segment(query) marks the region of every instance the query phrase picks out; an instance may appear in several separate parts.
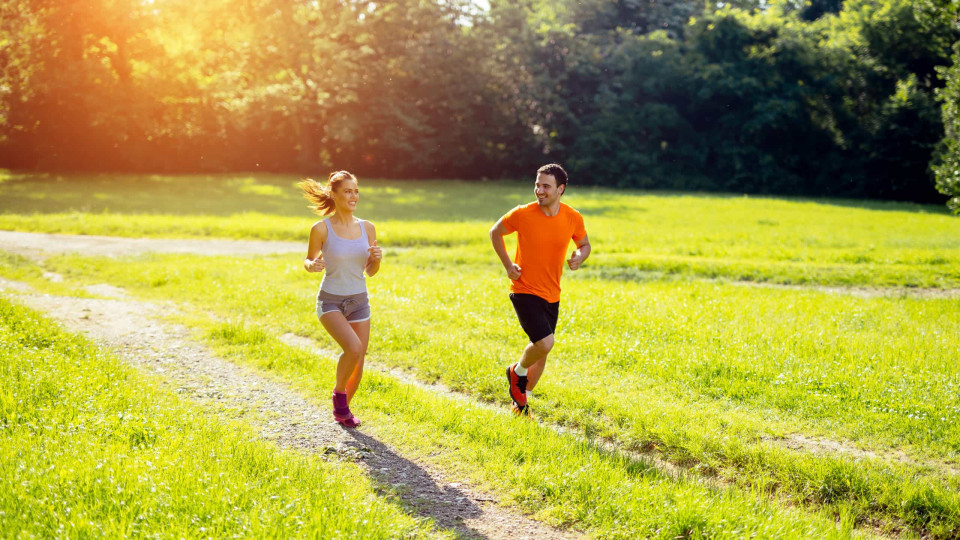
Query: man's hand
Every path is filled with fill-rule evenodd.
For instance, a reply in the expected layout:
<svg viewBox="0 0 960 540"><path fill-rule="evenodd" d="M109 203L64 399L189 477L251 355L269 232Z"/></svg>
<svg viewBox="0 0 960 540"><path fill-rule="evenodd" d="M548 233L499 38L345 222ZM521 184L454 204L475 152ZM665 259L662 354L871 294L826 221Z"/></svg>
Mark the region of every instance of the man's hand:
<svg viewBox="0 0 960 540"><path fill-rule="evenodd" d="M512 280L518 280L521 275L521 267L515 263L511 263L511 265L506 268L507 273L508 277Z"/></svg>
<svg viewBox="0 0 960 540"><path fill-rule="evenodd" d="M568 267L572 270L577 270L580 266L584 259L580 249L576 249L578 250L573 251L570 258L567 261Z"/></svg>
<svg viewBox="0 0 960 540"><path fill-rule="evenodd" d="M308 259L304 260L305 269L309 272L322 272L325 268L325 263L323 259L322 253L312 260Z"/></svg>
<svg viewBox="0 0 960 540"><path fill-rule="evenodd" d="M376 262L382 260L382 252L381 248L377 245L377 241L375 239L373 243L368 249L369 255L369 260L372 262Z"/></svg>

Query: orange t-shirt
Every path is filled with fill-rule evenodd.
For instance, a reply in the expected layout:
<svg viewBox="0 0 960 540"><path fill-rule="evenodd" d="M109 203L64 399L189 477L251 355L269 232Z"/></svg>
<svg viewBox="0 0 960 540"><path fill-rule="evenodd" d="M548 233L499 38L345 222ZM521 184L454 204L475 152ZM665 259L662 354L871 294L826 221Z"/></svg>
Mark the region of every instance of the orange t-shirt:
<svg viewBox="0 0 960 540"><path fill-rule="evenodd" d="M586 236L583 218L578 212L562 202L556 216L549 217L543 214L537 202L515 207L500 220L508 232L518 232L517 250L514 262L521 267L521 277L511 282L510 292L536 295L551 303L560 301L560 280L567 255L566 251L571 240L578 242Z"/></svg>

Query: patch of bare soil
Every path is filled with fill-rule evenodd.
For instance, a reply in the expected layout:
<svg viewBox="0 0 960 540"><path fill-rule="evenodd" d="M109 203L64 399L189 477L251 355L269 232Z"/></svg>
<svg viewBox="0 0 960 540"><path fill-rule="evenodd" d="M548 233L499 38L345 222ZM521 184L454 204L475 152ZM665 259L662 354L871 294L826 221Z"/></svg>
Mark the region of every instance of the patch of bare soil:
<svg viewBox="0 0 960 540"><path fill-rule="evenodd" d="M733 284L750 287L797 290L814 290L833 294L850 296L867 299L874 298L960 298L960 289L954 288L923 288L901 287L851 287L816 285L794 285L756 282L748 281L729 281Z"/></svg>
<svg viewBox="0 0 960 540"><path fill-rule="evenodd" d="M564 435L578 439L605 452L623 457L637 463L642 463L669 477L698 483L721 489L733 484L731 480L715 477L711 471L695 466L691 469L685 468L660 457L657 450L637 451L625 449L618 443L594 437L587 437L580 431L553 424L540 422L542 426ZM407 384L455 399L476 407L481 407L504 415L513 416L503 406L481 401L465 393L453 390L439 383L428 384L401 370L386 368L372 364L364 368L390 376ZM331 355L335 352L322 348L311 338L287 332L279 339L289 345L304 348L315 354L322 355ZM877 538L888 538L890 534L864 523L859 529ZM793 442L784 444L794 450L817 451L811 446L803 447L798 445L800 440L813 441L798 434ZM789 506L793 504L791 500L774 496L781 505ZM835 442L835 451L841 452L849 448ZM824 445L818 449L825 453L831 445Z"/></svg>
<svg viewBox="0 0 960 540"><path fill-rule="evenodd" d="M858 448L845 443L827 439L810 437L799 434L791 434L783 438L766 439L788 449L818 454L845 454L857 459L868 459L924 466L950 474L957 474L958 470L946 462L919 462L903 451L893 450L878 453ZM675 478L683 477L686 470L671 462L656 456L654 452L637 452L624 449L612 442L593 438L585 440L582 434L559 426L544 424L558 432L581 439L608 452L619 454L632 460L644 462ZM480 401L470 395L452 390L441 384L427 384L400 370L373 366L366 368L385 374L402 381L407 384L421 388L506 415L510 414L503 407ZM288 332L279 338L286 344L305 348L316 354L331 355L336 353L319 347L313 339ZM687 479L694 479L692 475L686 475Z"/></svg>
<svg viewBox="0 0 960 540"><path fill-rule="evenodd" d="M306 252L306 242L256 241L216 239L131 238L85 235L77 235L0 231L0 250L18 254L39 261L56 254L71 253L98 256L121 256L151 253L180 253L219 256L244 256L299 252ZM813 290L865 298L887 297L946 298L960 298L960 288L852 287L812 285L792 285L743 281L730 281L729 283L745 286L802 290ZM396 252L404 248L390 248Z"/></svg>
<svg viewBox="0 0 960 540"><path fill-rule="evenodd" d="M960 472L953 463L941 461L927 461L915 459L902 450L894 450L872 451L856 447L849 443L818 437L813 437L794 433L784 437L770 440L780 446L793 450L817 454L839 454L846 455L858 460L862 459L916 466L925 467L948 476L955 476Z"/></svg>
<svg viewBox="0 0 960 540"><path fill-rule="evenodd" d="M206 255L260 255L306 251L306 242L251 241L246 240L205 239L128 238L86 235L71 235L4 231L0 231L0 250L16 253L35 260L41 260L54 254L75 253L94 256L123 256L150 253L180 253Z"/></svg>
<svg viewBox="0 0 960 540"><path fill-rule="evenodd" d="M192 340L186 327L161 322L161 316L176 307L131 300L121 289L108 285L87 287L88 292L112 297L108 299L91 299L35 294L24 284L2 279L0 288L62 323L69 330L83 333L114 351L120 358L136 367L159 376L183 395L198 401L228 417L242 415L259 429L261 435L283 447L356 462L384 487L389 486L415 514L433 519L441 529L449 529L466 538L502 538L557 539L579 537L576 533L554 529L514 511L497 505L495 497L478 491L461 479L451 477L432 467L404 457L393 448L365 432L363 427L349 431L333 422L330 408L312 404L290 388L255 371L219 358Z"/></svg>
<svg viewBox="0 0 960 540"><path fill-rule="evenodd" d="M404 458L362 430L344 431L330 420L330 410L306 403L297 393L256 373L217 358L190 340L186 328L159 323L159 316L166 307L129 300L123 290L104 284L87 287L88 292L114 300L95 300L32 295L26 285L0 278L0 288L20 295L26 302L57 317L71 330L80 330L115 348L128 362L158 373L177 385L180 391L198 399L262 417L261 434L285 446L345 459L357 460L382 484L397 487L405 502L422 515L434 518L441 527L451 528L468 537L493 538L565 538L573 535L545 526L492 504L493 498L473 491L468 485ZM154 252L217 255L257 255L303 251L306 245L296 242L128 238L28 233L0 231L0 249L41 261L54 254L76 252L88 255L119 256ZM888 460L930 467L945 474L957 475L955 464L918 462L901 452L873 453L841 442L797 435L771 441L793 450L816 453L849 454L855 458ZM960 289L868 288L768 284L751 282L730 282L743 286L813 290L866 298L887 297L960 298ZM588 443L606 451L648 464L666 474L720 486L714 479L689 472L649 452L631 452L607 440L585 439ZM426 384L399 370L382 371L406 383L508 414L503 408L436 384ZM338 352L319 349L312 339L290 334L281 337L286 343L309 348L320 354L335 356ZM583 439L583 435L557 425L550 428ZM44 276L55 282L61 277L50 273Z"/></svg>
<svg viewBox="0 0 960 540"><path fill-rule="evenodd" d="M712 480L701 477L686 475L685 470L672 463L657 456L652 452L647 453L628 450L613 442L597 438L585 438L582 433L554 424L541 423L541 425L564 435L576 438L586 443L611 454L616 454L636 462L644 464L674 478L684 477L690 480L713 484ZM370 370L387 375L408 385L423 389L470 405L491 411L509 418L513 418L512 412L500 405L482 401L468 394L453 390L439 383L428 384L401 370L372 365L365 366L365 370ZM319 347L312 338L287 333L280 337L281 341L289 345L304 348L315 354L324 355L331 355L335 352ZM505 382L503 391L507 391Z"/></svg>

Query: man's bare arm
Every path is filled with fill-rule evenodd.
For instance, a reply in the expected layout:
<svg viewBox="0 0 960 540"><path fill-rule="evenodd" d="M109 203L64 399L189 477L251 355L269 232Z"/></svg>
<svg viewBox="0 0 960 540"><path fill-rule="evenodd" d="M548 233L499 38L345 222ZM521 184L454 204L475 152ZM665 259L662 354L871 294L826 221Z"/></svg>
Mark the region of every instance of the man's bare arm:
<svg viewBox="0 0 960 540"><path fill-rule="evenodd" d="M577 249L572 253L571 258L567 260L568 266L571 270L577 270L589 256L591 251L591 245L586 234L580 241L576 242Z"/></svg>
<svg viewBox="0 0 960 540"><path fill-rule="evenodd" d="M500 259L507 273L508 277L512 280L516 280L520 278L521 272L521 268L511 260L508 254L502 237L510 233L503 224L502 219L497 221L495 225L490 229L489 234L494 250Z"/></svg>

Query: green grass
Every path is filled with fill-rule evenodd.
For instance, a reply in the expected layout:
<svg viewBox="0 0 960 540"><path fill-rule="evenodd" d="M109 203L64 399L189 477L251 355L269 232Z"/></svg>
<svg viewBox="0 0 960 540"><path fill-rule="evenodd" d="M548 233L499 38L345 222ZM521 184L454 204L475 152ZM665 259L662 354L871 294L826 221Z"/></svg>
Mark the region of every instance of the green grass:
<svg viewBox="0 0 960 540"><path fill-rule="evenodd" d="M369 482L357 480L356 472L294 454L276 452L235 426L218 424L154 388L145 380L78 338L62 332L30 312L0 299L3 327L3 429L9 434L0 450L15 469L3 471L4 495L0 495L0 529L44 536L59 534L81 535L248 536L388 537L419 536L417 524L370 493ZM763 496L704 485L695 478L675 479L642 462L623 458L532 423L440 397L369 373L364 388L364 405L355 407L380 438L505 496L516 505L557 526L575 526L607 538L741 537L754 534L772 538L849 537L853 521L847 519L838 528L831 519L783 508ZM255 326L212 320L199 324L213 345L228 358L270 370L320 404L329 393L332 360L287 347ZM362 504L366 512L350 510Z"/></svg>
<svg viewBox="0 0 960 540"><path fill-rule="evenodd" d="M959 371L952 359L951 339L960 331L960 309L952 299L861 298L816 291L760 289L720 283L656 281L636 283L584 278L567 282L557 349L534 403L543 420L609 439L628 450L653 450L676 463L751 490L771 491L802 504L848 513L856 523L880 522L949 537L960 525L959 485L935 465L956 460L960 443ZM370 282L375 311L371 361L407 370L424 381L437 380L474 396L506 405L501 370L524 345L512 316L499 269L448 260L442 250L408 257L406 251L386 258L382 273ZM167 255L126 260L61 257L52 268L84 282L112 282L152 299L173 299L260 329L256 347L234 353L236 358L279 372L293 383L307 376L285 359L293 353L263 343L286 331L311 336L333 349L310 309L317 279L298 268L292 257L266 257L229 265L221 258ZM853 463L848 456L813 456L780 448L770 440L793 431L836 438L883 453L897 448L914 456L918 464ZM421 420L406 418L397 431L413 430ZM370 397L392 408L396 396ZM465 449L478 443L462 440L453 446ZM320 397L328 388L322 384L310 390ZM423 429L449 430L446 425L433 423ZM210 339L230 342L221 331Z"/></svg>
<svg viewBox="0 0 960 540"><path fill-rule="evenodd" d="M396 504L379 497L361 471L351 464L326 463L317 458L284 451L257 440L253 430L237 422L224 422L180 401L177 397L77 336L68 334L33 312L0 297L0 537L278 537L371 538L428 537L430 524L405 515Z"/></svg>
<svg viewBox="0 0 960 540"><path fill-rule="evenodd" d="M960 450L960 373L951 344L960 331L960 309L955 299L865 298L817 291L754 288L722 283L653 281L636 283L586 278L566 281L556 362L540 393L545 398L568 404L582 390L599 391L583 373L594 364L615 376L603 384L612 396L644 387L671 388L674 393L704 397L802 419L844 437L861 438L885 445L916 447L940 457L956 457ZM448 260L440 249L411 258L405 252L385 258L385 274L369 280L377 311L377 338L373 344L393 366L419 371L425 380L437 378L456 388L468 389L486 399L502 398L500 374L490 369L512 359L524 342L506 297L506 282L497 266L482 267ZM125 260L64 257L47 263L55 271L91 282L107 281L156 298L175 298L229 315L250 317L270 327L328 340L310 308L318 277L302 272L295 256L265 257L231 265L216 257L164 255ZM433 260L439 268L420 265L420 258ZM603 409L616 417L616 407Z"/></svg>
<svg viewBox="0 0 960 540"><path fill-rule="evenodd" d="M622 457L571 436L557 434L553 429L485 408L438 395L399 382L390 377L367 372L362 394L351 406L366 421L364 431L457 477L467 478L502 496L523 510L558 527L575 527L602 538L654 538L701 537L740 538L753 535L770 538L849 537L856 519L843 519L838 527L831 516L797 511L780 505L764 495L705 483L695 476L675 478L652 467L648 461ZM257 325L208 319L194 321L208 341L226 358L272 372L318 402L324 401L332 384L332 358L319 357L286 345Z"/></svg>
<svg viewBox="0 0 960 540"><path fill-rule="evenodd" d="M476 481L548 521L605 536L845 536L855 527L874 527L905 536L956 537L960 532L960 482L954 474L960 455L960 369L955 360L955 337L960 331L960 306L954 293L912 298L904 287L955 288L960 284L960 223L939 208L913 205L622 192L574 187L565 200L583 212L595 251L583 270L565 274L558 343L533 404L542 421L590 437L600 437L624 449L653 453L690 472L678 480L549 429L520 423L374 375L366 378L357 402L367 432L439 466ZM507 407L501 372L525 344L506 296L507 282L489 246L485 231L507 208L530 199L528 184L361 181L361 215L375 220L386 253L381 273L369 282L375 317L370 362L404 370L422 381L437 381L484 401ZM67 256L46 260L44 268L67 276L61 290L107 281L148 299L172 299L194 310L197 334L230 358L273 373L323 405L332 383L332 358L316 358L277 341L285 331L312 337L329 350L335 347L312 313L318 276L303 273L296 255L244 258L165 255L120 259ZM156 177L47 179L24 176L0 184L0 228L130 236L169 235L305 240L312 219L287 177ZM797 452L777 442L793 433L829 439L891 459L858 459L850 454ZM0 258L0 275L42 284L40 268L17 257ZM739 281L852 287L888 293L867 298L810 288L749 287ZM110 206L76 206L83 193L110 201ZM23 201L33 192L43 193L32 208Z"/></svg>
<svg viewBox="0 0 960 540"><path fill-rule="evenodd" d="M705 195L676 195L572 186L564 200L583 212L595 251L586 270L602 277L632 281L654 274L780 283L876 287L960 288L960 223L941 207L891 203L858 203L851 201L792 200ZM295 187L296 177L274 175L168 176L71 176L12 174L0 186L0 229L136 237L214 237L304 241L314 219ZM519 182L391 181L361 179L361 216L374 220L384 247L438 246L456 248L461 258L489 260L486 233L492 223L514 205L530 201L532 184Z"/></svg>

